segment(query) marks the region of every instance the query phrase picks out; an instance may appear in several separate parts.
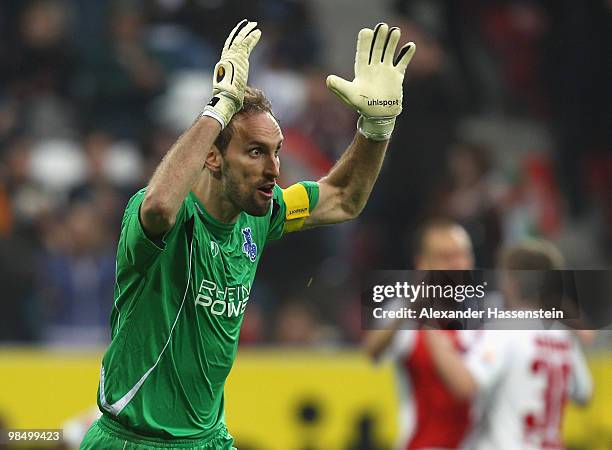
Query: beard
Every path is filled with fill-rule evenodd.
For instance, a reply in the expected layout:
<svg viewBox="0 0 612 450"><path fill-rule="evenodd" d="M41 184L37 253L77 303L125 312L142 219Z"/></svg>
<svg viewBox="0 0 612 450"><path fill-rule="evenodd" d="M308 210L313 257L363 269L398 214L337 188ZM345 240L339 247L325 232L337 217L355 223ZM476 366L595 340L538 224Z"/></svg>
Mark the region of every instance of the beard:
<svg viewBox="0 0 612 450"><path fill-rule="evenodd" d="M224 193L227 198L238 210L243 211L252 216L265 216L270 209L271 200L264 200L259 197L256 185L249 186L243 177L236 176L230 167L226 164L221 174L221 179Z"/></svg>

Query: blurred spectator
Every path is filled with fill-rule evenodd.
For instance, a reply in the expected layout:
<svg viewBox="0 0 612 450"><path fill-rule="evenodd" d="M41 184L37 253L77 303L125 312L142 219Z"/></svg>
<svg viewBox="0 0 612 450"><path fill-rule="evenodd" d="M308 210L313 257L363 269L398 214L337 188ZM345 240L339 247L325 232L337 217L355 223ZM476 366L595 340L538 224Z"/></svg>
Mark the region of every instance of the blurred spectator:
<svg viewBox="0 0 612 450"><path fill-rule="evenodd" d="M250 345L263 343L264 339L265 320L263 315L262 306L258 303L253 302L248 305L248 314L245 315L241 328L239 340L240 345Z"/></svg>
<svg viewBox="0 0 612 450"><path fill-rule="evenodd" d="M107 227L99 225L103 223L98 210L92 204L79 202L72 205L64 220L58 218L46 228L45 245L47 254L42 262L39 292L48 315L47 339L51 342L66 344L74 343L85 344L103 344L108 336L108 320L112 304L115 270L113 246L108 245L110 241Z"/></svg>
<svg viewBox="0 0 612 450"><path fill-rule="evenodd" d="M35 230L40 215L50 211L55 205L52 195L44 190L41 186L33 181L31 171L31 163L32 144L31 140L23 136L17 136L8 143L3 154L3 159L0 163L0 182L4 184L5 189L10 197L10 203L7 207L6 215L10 217L14 227L21 232L28 233L30 239L35 242L40 239Z"/></svg>
<svg viewBox="0 0 612 450"><path fill-rule="evenodd" d="M455 398L439 376L426 343L426 330L403 329L403 322L396 318L386 329L369 331L366 336L364 346L369 356L377 362L384 357L392 359L396 369L397 394L400 402L399 421L400 437L397 445L398 449L415 450L459 448L471 426L471 402ZM420 226L416 235L412 256L416 270L454 270L467 271L474 268L474 258L470 236L458 223L445 219L431 219ZM475 342L474 334L468 331L439 330L436 332L446 334L456 350L463 355Z"/></svg>
<svg viewBox="0 0 612 450"><path fill-rule="evenodd" d="M292 298L276 309L276 323L274 339L279 345L300 346L310 347L322 344L327 337L325 331L325 329L319 321L312 307L306 299L300 298Z"/></svg>
<svg viewBox="0 0 612 450"><path fill-rule="evenodd" d="M275 115L277 115L284 125L295 125L298 118L303 112L306 106L307 98L307 91L304 77L301 73L285 68L266 67L258 76L254 77L253 83L258 86L263 90L270 93L270 99L274 107Z"/></svg>
<svg viewBox="0 0 612 450"><path fill-rule="evenodd" d="M282 0L260 0L257 10L261 13L262 25L267 27L268 54L266 55L271 67L279 68L286 67L302 71L306 68L318 62L320 46L319 39L320 33L312 19L313 11L313 3Z"/></svg>
<svg viewBox="0 0 612 450"><path fill-rule="evenodd" d="M114 141L112 135L101 131L94 131L85 137L83 150L87 158L87 174L85 179L70 190L69 197L71 201L85 201L94 203L98 212L102 215L106 225L112 230L118 229L120 224L122 207L136 190L145 184L143 159L138 148L128 141Z"/></svg>
<svg viewBox="0 0 612 450"><path fill-rule="evenodd" d="M474 253L477 267L490 268L494 267L496 253L502 239L501 230L501 220L491 175L492 163L490 152L486 147L474 144L458 143L451 147L448 160L448 169L449 178L445 183L444 187L437 189L437 194L430 208L434 211L434 215L444 215L452 218L464 226L472 238Z"/></svg>
<svg viewBox="0 0 612 450"><path fill-rule="evenodd" d="M69 101L71 87L77 67L76 56L70 36L70 18L66 2L58 0L41 0L30 2L22 2L14 9L18 19L7 31L8 39L4 47L3 64L0 64L0 79L4 81L8 112L13 117L5 116L5 121L21 120L20 124L12 123L14 130L20 125L22 129L37 138L47 138L68 137L75 133L73 110Z"/></svg>
<svg viewBox="0 0 612 450"><path fill-rule="evenodd" d="M326 87L325 80L328 75L324 69L319 67L312 67L305 72L306 94L306 103L301 115L297 120L295 129L300 131L304 134L318 147L321 154L331 162L335 161L343 151L353 132L355 118L355 114L336 100ZM320 168L320 175L327 173L328 168Z"/></svg>
<svg viewBox="0 0 612 450"><path fill-rule="evenodd" d="M100 128L108 130L122 137L136 137L146 117L145 113L148 105L155 95L161 92L164 84L164 73L162 67L146 46L145 35L145 20L140 10L117 2L108 15L108 39L97 42L97 48L88 49L82 53L83 63L80 85L81 95L88 112L88 122Z"/></svg>
<svg viewBox="0 0 612 450"><path fill-rule="evenodd" d="M13 46L7 48L0 71L5 82L8 82L11 90L20 99L35 99L40 96L53 93L66 94L76 65L75 57L72 47L72 42L69 38L68 15L65 2L58 0L40 0L31 2L20 2L21 11L17 12L19 16L14 34L8 42Z"/></svg>

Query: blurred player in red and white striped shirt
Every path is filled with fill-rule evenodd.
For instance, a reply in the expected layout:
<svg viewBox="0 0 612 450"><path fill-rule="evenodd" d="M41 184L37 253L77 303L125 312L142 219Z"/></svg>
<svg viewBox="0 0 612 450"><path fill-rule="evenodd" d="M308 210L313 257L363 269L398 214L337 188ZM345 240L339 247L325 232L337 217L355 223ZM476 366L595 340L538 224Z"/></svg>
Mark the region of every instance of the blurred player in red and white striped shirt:
<svg viewBox="0 0 612 450"><path fill-rule="evenodd" d="M425 340L425 333L421 330L400 330L401 322L396 320L389 330L379 330L370 332L366 338L365 346L370 356L376 360L380 359L383 355L392 357L395 361L400 405L399 420L400 435L397 448L403 450L445 450L459 448L470 426L470 401L457 399L440 378L432 361ZM423 225L417 234L414 261L416 270L469 270L473 268L473 257L471 241L466 231L457 223L444 219L435 219ZM437 332L450 338L456 350L461 353L466 351L472 343L475 332L445 330Z"/></svg>
<svg viewBox="0 0 612 450"><path fill-rule="evenodd" d="M529 330L485 330L467 354L457 352L452 342L438 333L426 331L425 341L441 377L455 396L469 401L476 398L479 418L465 445L469 450L560 450L564 448L561 429L563 415L568 398L582 404L590 399L592 388L589 372L575 334L566 329L544 329L539 321L529 322ZM530 242L510 248L501 257L501 268L506 270L501 287L508 309L528 309L537 307L531 294L538 291L545 281L543 271L561 269L562 257L552 245L542 242Z"/></svg>

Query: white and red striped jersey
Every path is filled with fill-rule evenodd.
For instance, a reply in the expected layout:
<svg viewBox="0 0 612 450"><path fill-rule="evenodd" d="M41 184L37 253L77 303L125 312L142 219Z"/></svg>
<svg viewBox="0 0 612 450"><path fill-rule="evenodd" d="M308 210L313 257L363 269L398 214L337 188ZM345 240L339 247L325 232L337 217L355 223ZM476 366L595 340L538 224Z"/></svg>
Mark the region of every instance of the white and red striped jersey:
<svg viewBox="0 0 612 450"><path fill-rule="evenodd" d="M558 450L564 448L561 429L564 410L568 397L578 402L586 402L591 394L592 385L586 362L574 335L569 330L485 330L465 356L466 365L480 387L477 401L478 419L465 447L471 450Z"/></svg>

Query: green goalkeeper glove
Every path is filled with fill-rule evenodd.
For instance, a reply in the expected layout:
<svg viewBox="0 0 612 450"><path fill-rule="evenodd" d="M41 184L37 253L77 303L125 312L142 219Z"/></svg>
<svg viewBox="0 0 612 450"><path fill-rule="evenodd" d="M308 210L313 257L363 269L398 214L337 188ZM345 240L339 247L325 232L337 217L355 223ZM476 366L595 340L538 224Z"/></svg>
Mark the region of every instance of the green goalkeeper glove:
<svg viewBox="0 0 612 450"><path fill-rule="evenodd" d="M395 27L390 28L384 23L379 23L374 30L366 28L359 31L355 61L355 79L351 82L334 75L327 76L327 87L350 106L361 114L357 124L358 131L367 138L380 141L389 139L393 130L396 116L402 112L402 101L404 72L414 53L416 48L415 44L411 42L403 46L394 61L395 51L401 34L399 28Z"/></svg>
<svg viewBox="0 0 612 450"><path fill-rule="evenodd" d="M215 65L213 80L213 96L201 115L212 117L220 122L222 129L228 124L233 116L243 107L244 93L247 84L249 65L249 55L259 40L261 33L256 22L250 22L244 19L233 29L225 42L220 61Z"/></svg>

